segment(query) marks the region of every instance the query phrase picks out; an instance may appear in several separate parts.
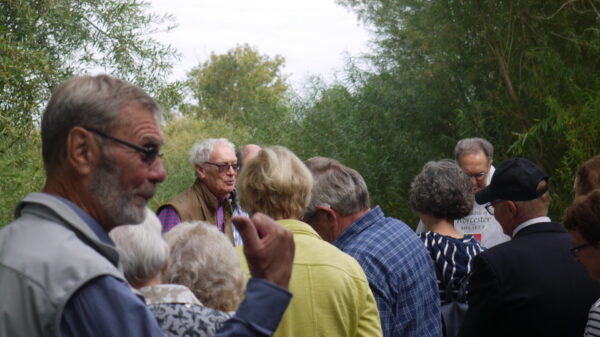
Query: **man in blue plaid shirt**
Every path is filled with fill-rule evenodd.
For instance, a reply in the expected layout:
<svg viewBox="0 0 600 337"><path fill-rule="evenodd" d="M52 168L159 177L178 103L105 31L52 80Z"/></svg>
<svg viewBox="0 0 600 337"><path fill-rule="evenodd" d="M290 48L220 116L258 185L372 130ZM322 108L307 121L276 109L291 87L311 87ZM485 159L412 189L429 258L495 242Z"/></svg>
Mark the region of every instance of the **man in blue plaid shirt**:
<svg viewBox="0 0 600 337"><path fill-rule="evenodd" d="M306 164L313 174L314 182L311 200L304 218L323 238L356 259L363 267L376 300L380 314L384 337L401 336L442 336L440 301L433 264L424 246L412 229L398 219L385 217L380 207L370 207L368 190L363 178L358 172L330 158L317 157L308 160Z"/></svg>

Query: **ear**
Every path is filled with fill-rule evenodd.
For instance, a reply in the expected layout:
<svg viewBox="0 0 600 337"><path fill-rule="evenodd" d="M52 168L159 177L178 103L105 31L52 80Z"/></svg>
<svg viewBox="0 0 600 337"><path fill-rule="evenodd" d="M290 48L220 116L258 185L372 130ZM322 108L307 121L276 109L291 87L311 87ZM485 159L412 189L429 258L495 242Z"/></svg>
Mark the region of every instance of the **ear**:
<svg viewBox="0 0 600 337"><path fill-rule="evenodd" d="M84 176L90 174L98 161L101 149L98 146L91 133L80 127L74 127L69 132L67 140L67 161L73 169L76 172Z"/></svg>
<svg viewBox="0 0 600 337"><path fill-rule="evenodd" d="M198 177L202 180L204 180L206 177L206 168L199 164L195 164L195 171Z"/></svg>

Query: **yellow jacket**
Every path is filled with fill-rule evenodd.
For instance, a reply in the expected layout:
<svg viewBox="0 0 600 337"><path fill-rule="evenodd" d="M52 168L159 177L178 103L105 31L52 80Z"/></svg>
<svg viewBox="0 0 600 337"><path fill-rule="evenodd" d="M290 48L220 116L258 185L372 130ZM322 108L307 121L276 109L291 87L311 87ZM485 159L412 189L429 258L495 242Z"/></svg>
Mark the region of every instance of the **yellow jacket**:
<svg viewBox="0 0 600 337"><path fill-rule="evenodd" d="M293 297L274 336L279 337L352 337L356 336L373 337L382 335L378 310L363 269L355 259L323 240L308 224L295 220L278 220L280 224L293 232L296 247L291 279L289 289ZM242 257L242 265L248 274L248 268L240 246L238 251Z"/></svg>

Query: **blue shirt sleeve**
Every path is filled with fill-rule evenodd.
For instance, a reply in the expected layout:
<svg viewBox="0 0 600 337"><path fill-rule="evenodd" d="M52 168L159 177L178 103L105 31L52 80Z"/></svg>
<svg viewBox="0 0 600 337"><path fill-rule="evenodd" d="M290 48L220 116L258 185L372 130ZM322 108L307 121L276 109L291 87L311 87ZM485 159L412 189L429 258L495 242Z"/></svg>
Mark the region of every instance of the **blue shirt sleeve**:
<svg viewBox="0 0 600 337"><path fill-rule="evenodd" d="M62 337L122 336L135 337L137 336L165 337L152 314L141 299L134 294L126 283L111 276L101 276L90 281L75 293L68 302L63 313L60 331Z"/></svg>
<svg viewBox="0 0 600 337"><path fill-rule="evenodd" d="M257 278L251 278L247 284L245 299L240 305L236 313L233 318L225 322L223 327L218 331L215 337L260 336L271 336L276 329L293 295L286 290L270 282Z"/></svg>

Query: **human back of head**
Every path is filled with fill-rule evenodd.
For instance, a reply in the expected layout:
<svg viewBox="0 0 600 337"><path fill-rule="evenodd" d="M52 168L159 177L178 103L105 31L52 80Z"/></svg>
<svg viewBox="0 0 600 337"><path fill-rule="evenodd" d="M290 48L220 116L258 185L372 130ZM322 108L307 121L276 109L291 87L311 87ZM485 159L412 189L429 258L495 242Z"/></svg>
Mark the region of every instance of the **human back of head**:
<svg viewBox="0 0 600 337"><path fill-rule="evenodd" d="M343 216L347 216L368 209L370 206L369 194L367 186L363 178L357 171L342 164L335 159L322 157L313 157L305 162L312 174L314 179L310 202L303 217L309 220L316 211L318 206L324 205L328 205L337 211Z"/></svg>
<svg viewBox="0 0 600 337"><path fill-rule="evenodd" d="M228 238L217 230L215 226L205 222L197 221L181 223L165 234L165 238L171 250L169 261L169 267L163 278L165 283L171 283L180 284L188 287L205 306L222 311L235 311L241 301L245 287L245 276L241 268L240 259Z"/></svg>
<svg viewBox="0 0 600 337"><path fill-rule="evenodd" d="M427 162L422 170L415 178L411 184L409 199L412 208L419 213L431 216L440 219L445 219L451 221L465 217L471 212L474 200L472 190L472 185L469 177L453 160L442 160Z"/></svg>
<svg viewBox="0 0 600 337"><path fill-rule="evenodd" d="M577 197L569 208L565 212L564 226L568 231L579 233L589 244L596 246L600 243L600 189L596 189L585 195Z"/></svg>
<svg viewBox="0 0 600 337"><path fill-rule="evenodd" d="M241 206L251 214L258 212L264 213L276 219L298 219L303 215L310 200L311 190L313 186L313 179L311 173L301 160L289 150L281 146L263 148L256 157L248 162L240 174L237 185Z"/></svg>
<svg viewBox="0 0 600 337"><path fill-rule="evenodd" d="M475 195L476 201L480 204L492 203L497 200L502 201L508 201L512 202L515 214L514 222L518 224L535 217L547 216L549 206L551 200L549 192L548 176L538 165L525 158L512 158L502 163L497 169L489 185ZM501 220L498 221L504 226Z"/></svg>
<svg viewBox="0 0 600 337"><path fill-rule="evenodd" d="M145 286L154 281L160 284L160 275L163 272L168 261L169 251L167 244L161 235L161 225L157 216L148 208L146 208L146 218L140 225L127 225L117 226L108 233L114 242L120 254L120 259L123 265L124 273L127 280L134 288L139 288Z"/></svg>
<svg viewBox="0 0 600 337"><path fill-rule="evenodd" d="M580 196L589 193L595 189L600 188L600 155L596 155L585 162L577 171L576 176L574 188L575 196Z"/></svg>
<svg viewBox="0 0 600 337"><path fill-rule="evenodd" d="M119 112L127 106L136 104L140 105L152 114L158 124L162 118L162 112L157 102L142 89L127 82L107 75L75 77L65 82L55 90L43 114L41 127L42 143L42 156L47 173L62 165L66 158L67 140L70 130L77 126L92 128L107 133L118 126L119 120Z"/></svg>

